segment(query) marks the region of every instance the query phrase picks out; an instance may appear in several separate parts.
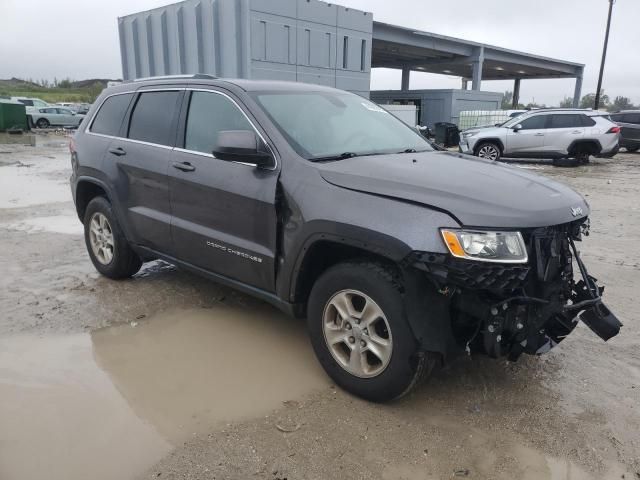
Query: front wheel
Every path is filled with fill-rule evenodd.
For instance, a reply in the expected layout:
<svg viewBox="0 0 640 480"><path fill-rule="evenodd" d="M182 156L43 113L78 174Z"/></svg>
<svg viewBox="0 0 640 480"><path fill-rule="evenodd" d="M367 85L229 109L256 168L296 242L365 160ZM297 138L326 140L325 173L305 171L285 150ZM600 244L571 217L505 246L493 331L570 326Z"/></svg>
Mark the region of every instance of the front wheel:
<svg viewBox="0 0 640 480"><path fill-rule="evenodd" d="M484 142L479 145L476 150L476 156L483 158L488 160L495 161L499 160L501 156L501 152L499 147L495 144L491 142Z"/></svg>
<svg viewBox="0 0 640 480"><path fill-rule="evenodd" d="M377 263L363 261L339 264L327 270L316 282L311 293L308 306L308 319L311 342L318 359L329 376L342 388L365 399L375 401L387 401L403 396L431 371L436 362L434 357L419 351L417 343L406 319L404 302L399 285L391 269Z"/></svg>
<svg viewBox="0 0 640 480"><path fill-rule="evenodd" d="M85 242L90 257L96 269L104 276L114 279L121 279L130 277L139 271L142 262L138 255L132 250L119 226L110 203L106 198L100 196L93 199L88 204L84 218Z"/></svg>

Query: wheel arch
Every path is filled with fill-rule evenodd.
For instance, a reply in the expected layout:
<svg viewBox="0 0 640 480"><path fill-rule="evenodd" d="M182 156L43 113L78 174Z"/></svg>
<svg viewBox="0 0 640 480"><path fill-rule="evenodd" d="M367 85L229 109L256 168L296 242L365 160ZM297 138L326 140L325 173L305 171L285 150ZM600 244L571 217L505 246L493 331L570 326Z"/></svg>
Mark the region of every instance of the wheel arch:
<svg viewBox="0 0 640 480"><path fill-rule="evenodd" d="M112 199L107 186L102 182L96 179L90 178L84 178L82 177L77 180L75 187L74 196L76 211L80 220L84 222L84 218L87 206L92 199L98 196L103 196L107 198L112 205L113 205Z"/></svg>
<svg viewBox="0 0 640 480"><path fill-rule="evenodd" d="M322 273L332 266L348 260L359 259L366 259L379 262L394 268L400 268L400 263L411 251L410 247L399 240L382 234L357 227L344 226L351 231L343 235L332 233L318 232L309 236L299 249L295 261L292 265L289 272L284 272L281 287L285 297L294 303L305 304L313 285Z"/></svg>
<svg viewBox="0 0 640 480"><path fill-rule="evenodd" d="M577 140L574 140L569 146L567 150L570 156L579 152L583 152L585 151L591 155L598 155L602 151L602 147L600 141L596 139L581 139Z"/></svg>
<svg viewBox="0 0 640 480"><path fill-rule="evenodd" d="M491 138L486 138L478 139L474 147L474 155L477 155L479 149L482 144L487 143L493 143L499 148L501 155L504 153L504 143L499 138L489 137Z"/></svg>

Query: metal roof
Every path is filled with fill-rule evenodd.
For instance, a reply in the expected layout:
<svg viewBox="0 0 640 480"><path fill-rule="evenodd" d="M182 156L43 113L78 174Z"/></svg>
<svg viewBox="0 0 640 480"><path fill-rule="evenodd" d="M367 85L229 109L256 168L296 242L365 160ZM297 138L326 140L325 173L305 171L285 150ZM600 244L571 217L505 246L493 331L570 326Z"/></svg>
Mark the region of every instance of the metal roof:
<svg viewBox="0 0 640 480"><path fill-rule="evenodd" d="M422 31L374 21L373 26L372 67L400 68L409 67L413 70L433 73L472 78L473 64L481 55L484 59L482 74L482 80L553 78L574 78L580 75L585 65L578 63L570 62L527 53Z"/></svg>

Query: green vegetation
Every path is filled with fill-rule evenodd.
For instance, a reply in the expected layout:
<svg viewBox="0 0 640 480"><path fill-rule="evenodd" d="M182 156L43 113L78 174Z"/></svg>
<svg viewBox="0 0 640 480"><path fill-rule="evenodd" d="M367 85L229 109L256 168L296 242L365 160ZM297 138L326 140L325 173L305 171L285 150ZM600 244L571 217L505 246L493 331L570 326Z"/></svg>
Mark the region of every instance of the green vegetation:
<svg viewBox="0 0 640 480"><path fill-rule="evenodd" d="M634 106L628 97L618 96L611 102L609 96L602 90L600 98L600 109L612 112L629 109L640 108L640 106ZM579 108L593 108L595 101L595 93L589 93L582 97L579 104ZM503 94L502 105L502 109L505 110L511 109L513 95L511 91L507 91ZM561 108L573 108L573 98L565 96L558 106ZM539 105L535 103L530 103L526 105L519 104L517 109L525 109L551 107L551 106Z"/></svg>
<svg viewBox="0 0 640 480"><path fill-rule="evenodd" d="M92 103L101 92L106 87L109 80L105 79L93 79L81 81L72 81L71 79L55 80L51 82L44 80L37 82L30 80L25 80L13 78L8 80L0 80L0 97L9 97L13 96L26 97L34 97L39 98L49 103L66 102L85 103Z"/></svg>

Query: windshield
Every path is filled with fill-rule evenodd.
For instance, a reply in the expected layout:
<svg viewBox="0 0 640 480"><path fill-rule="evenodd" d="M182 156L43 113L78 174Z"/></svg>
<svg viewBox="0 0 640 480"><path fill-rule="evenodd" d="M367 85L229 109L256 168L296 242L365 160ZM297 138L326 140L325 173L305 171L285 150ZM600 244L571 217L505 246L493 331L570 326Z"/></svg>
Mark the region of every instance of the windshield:
<svg viewBox="0 0 640 480"><path fill-rule="evenodd" d="M254 94L254 97L299 155L310 160L330 159L337 157L347 158L352 156L433 150L424 138L391 114L377 105L355 94L326 92L264 92Z"/></svg>

